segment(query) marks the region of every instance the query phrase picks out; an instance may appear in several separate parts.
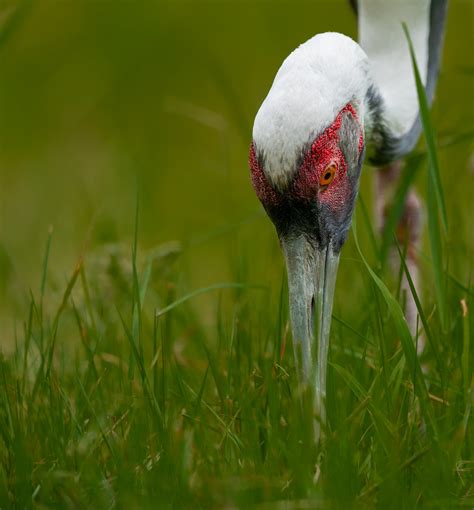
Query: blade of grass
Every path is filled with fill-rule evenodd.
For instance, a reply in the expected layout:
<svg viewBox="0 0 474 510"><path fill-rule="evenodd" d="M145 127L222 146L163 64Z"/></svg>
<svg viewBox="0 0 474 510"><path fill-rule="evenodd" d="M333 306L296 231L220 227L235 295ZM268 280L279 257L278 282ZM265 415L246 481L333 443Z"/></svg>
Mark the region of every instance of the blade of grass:
<svg viewBox="0 0 474 510"><path fill-rule="evenodd" d="M209 365L208 365L205 372L196 400L194 404L194 407L190 415L191 418L195 420L198 415L198 413L202 399L209 371Z"/></svg>
<svg viewBox="0 0 474 510"><path fill-rule="evenodd" d="M349 324L337 316L333 314L332 319L336 322L340 324L344 327L350 331L359 338L363 340L365 342L367 342L367 337L362 334L356 330Z"/></svg>
<svg viewBox="0 0 474 510"><path fill-rule="evenodd" d="M381 267L383 268L387 259L388 252L391 245L393 232L395 231L403 212L405 201L408 191L416 176L424 158L423 156L418 156L408 159L406 164L399 178L398 185L385 222L382 238L380 251Z"/></svg>
<svg viewBox="0 0 474 510"><path fill-rule="evenodd" d="M429 106L425 91L419 71L411 39L406 24L403 22L403 28L408 43L413 69L418 97L420 118L422 123L427 148L428 162L428 187L427 192L428 214L428 224L429 236L433 261L435 288L440 314L442 329L446 330L445 301L442 282L443 276L441 235L439 227L439 216L440 216L444 234L447 235L448 231L448 227L446 209L440 176L437 155L435 137L430 117Z"/></svg>
<svg viewBox="0 0 474 510"><path fill-rule="evenodd" d="M413 46L406 23L402 23L403 28L408 43L413 69L418 97L420 114L426 141L429 164L429 174L434 186L434 191L436 198L437 204L439 208L444 232L447 233L448 227L445 203L439 172L439 168L437 156L435 137L434 132L430 118L429 106L424 87L419 71Z"/></svg>
<svg viewBox="0 0 474 510"><path fill-rule="evenodd" d="M388 389L387 376L387 359L385 346L387 342L385 332L382 307L380 303L380 299L374 284L374 282L372 282L376 314L375 321L375 330L377 333L380 355L380 363L382 379L386 396L385 400L387 407L387 412L390 413L392 406L391 395Z"/></svg>
<svg viewBox="0 0 474 510"><path fill-rule="evenodd" d="M152 376L153 390L155 395L159 394L158 393L158 354L159 356L158 349L158 329L159 321L156 315L153 319L152 347L152 362L150 367L152 370Z"/></svg>
<svg viewBox="0 0 474 510"><path fill-rule="evenodd" d="M141 354L143 356L142 335L141 328L142 324L141 315L142 310L141 289L138 273L137 266L138 231L139 219L139 202L138 183L137 185L135 215L134 238L132 248L132 269L133 289L132 312L132 329L133 339L136 343ZM145 292L147 282L145 279L143 292Z"/></svg>
<svg viewBox="0 0 474 510"><path fill-rule="evenodd" d="M380 248L379 248L373 228L369 213L362 196L360 194L358 200L361 207L362 214L365 226L367 230L372 247L374 253L377 259L380 260L381 256Z"/></svg>
<svg viewBox="0 0 474 510"><path fill-rule="evenodd" d="M443 379L443 375L441 362L439 353L432 334L427 318L425 314L413 281L406 262L406 258L395 238L395 242L400 258L401 264L409 285L411 293L415 302L420 319L422 323L427 338L435 358L441 378Z"/></svg>
<svg viewBox="0 0 474 510"><path fill-rule="evenodd" d="M27 325L25 329L25 342L23 362L23 371L22 378L21 393L24 394L26 382L27 375L28 359L28 354L30 349L30 345L32 336L32 327L33 319L34 305L33 298L31 298Z"/></svg>
<svg viewBox="0 0 474 510"><path fill-rule="evenodd" d="M259 285L253 285L238 283L218 283L210 286L201 288L191 292L173 302L167 306L161 309L156 311L156 316L160 317L180 305L197 296L203 294L216 290L225 289L242 289L246 288L255 289L267 290L267 287Z"/></svg>
<svg viewBox="0 0 474 510"><path fill-rule="evenodd" d="M445 296L443 290L443 277L442 246L440 233L438 224L435 200L433 193L433 187L434 185L431 179L428 180L427 195L428 221L428 231L431 248L434 278L434 283L437 303L439 308L439 312L441 323L443 330L446 330Z"/></svg>
<svg viewBox="0 0 474 510"><path fill-rule="evenodd" d="M88 408L97 424L99 431L104 442L111 455L111 456L115 463L117 463L117 458L115 453L107 437L93 406L86 391L81 382L80 378L77 378L78 387L79 387L84 398Z"/></svg>
<svg viewBox="0 0 474 510"><path fill-rule="evenodd" d="M139 289L140 293L140 302L144 304L146 294L150 280L152 268L152 258L150 257L147 262L142 278L142 281Z"/></svg>
<svg viewBox="0 0 474 510"><path fill-rule="evenodd" d="M83 291L84 295L84 299L89 318L94 334L97 334L97 328L95 320L94 315L89 289L85 272L84 265L82 265L80 273L81 279L81 284Z"/></svg>
<svg viewBox="0 0 474 510"><path fill-rule="evenodd" d="M133 354L138 366L142 382L143 391L150 403L150 406L154 412L158 420L159 425L163 427L163 415L159 404L151 388L144 364L142 354L138 348L129 329L126 324L120 312L117 307L117 312L119 316L120 320Z"/></svg>
<svg viewBox="0 0 474 510"><path fill-rule="evenodd" d="M45 252L43 260L42 267L40 287L40 299L39 306L35 308L37 312L38 320L40 328L39 343L42 359L45 355L44 348L44 337L45 333L43 323L43 304L46 282L51 245L53 229L51 225L48 230L48 235L47 239Z"/></svg>
<svg viewBox="0 0 474 510"><path fill-rule="evenodd" d="M214 408L201 397L200 401L210 412L215 418L222 428L224 435L230 438L233 443L239 450L243 450L243 444L239 437L230 428L233 422L232 419L228 425L225 421L214 409ZM185 386L197 402L198 394L184 381Z"/></svg>
<svg viewBox="0 0 474 510"><path fill-rule="evenodd" d="M94 353L89 344L87 338L87 331L86 327L81 318L78 310L73 299L72 302L72 306L82 344L91 370L95 378L98 379L99 375L96 368L94 358Z"/></svg>
<svg viewBox="0 0 474 510"><path fill-rule="evenodd" d="M465 300L462 300L461 303L462 311L463 333L463 348L462 352L461 359L463 378L464 395L466 406L469 399L469 386L471 382L469 367L470 339L470 329L468 307Z"/></svg>
<svg viewBox="0 0 474 510"><path fill-rule="evenodd" d="M197 335L197 341L204 351L207 358L208 365L211 371L211 374L214 380L215 386L221 404L223 407L225 400L224 385L223 376L219 370L219 363L216 357L208 348L203 337L201 335Z"/></svg>
<svg viewBox="0 0 474 510"><path fill-rule="evenodd" d="M42 266L41 281L40 289L41 305L44 297L45 290L47 271L49 259L51 244L53 231L53 227L51 225L48 230L48 235L44 257Z"/></svg>
<svg viewBox="0 0 474 510"><path fill-rule="evenodd" d="M373 403L371 392L367 392L352 374L343 367L337 364L330 362L330 364L339 375L343 379L360 402L368 401L367 407L372 415L376 429L380 428L378 423L382 424L391 437L395 437L395 430L387 416Z"/></svg>
<svg viewBox="0 0 474 510"><path fill-rule="evenodd" d="M406 358L409 372L412 377L416 374L415 380L413 381L415 390L420 400L420 404L422 411L429 426L428 428L434 440L438 441L438 432L424 377L419 364L413 340L403 313L400 306L383 282L370 267L362 253L358 240L356 218L354 215L352 226L356 247L363 262L370 275L379 289L387 304L399 335L405 357Z"/></svg>
<svg viewBox="0 0 474 510"><path fill-rule="evenodd" d="M57 336L57 332L60 318L67 304L72 291L74 287L80 272L83 262L82 256L78 261L71 277L69 280L60 305L57 311L53 321L51 342L48 355L48 359L45 374L45 378L47 379L49 375L51 369L52 363L56 342Z"/></svg>

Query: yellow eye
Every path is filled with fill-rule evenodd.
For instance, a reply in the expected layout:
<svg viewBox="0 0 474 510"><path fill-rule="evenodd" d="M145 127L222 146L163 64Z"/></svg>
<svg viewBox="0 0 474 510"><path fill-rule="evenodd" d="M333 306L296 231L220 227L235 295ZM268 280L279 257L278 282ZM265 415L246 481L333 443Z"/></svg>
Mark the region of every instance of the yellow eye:
<svg viewBox="0 0 474 510"><path fill-rule="evenodd" d="M328 187L332 182L335 176L337 168L336 163L332 162L326 167L320 177L320 186L324 189Z"/></svg>

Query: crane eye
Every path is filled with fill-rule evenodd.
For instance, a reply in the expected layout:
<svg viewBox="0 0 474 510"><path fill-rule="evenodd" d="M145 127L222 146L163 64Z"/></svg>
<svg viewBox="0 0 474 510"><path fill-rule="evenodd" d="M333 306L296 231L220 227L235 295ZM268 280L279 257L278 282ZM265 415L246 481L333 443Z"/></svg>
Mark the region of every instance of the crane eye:
<svg viewBox="0 0 474 510"><path fill-rule="evenodd" d="M332 182L335 176L337 168L336 163L332 162L325 168L320 177L320 182L319 180L320 186L324 189L326 189Z"/></svg>

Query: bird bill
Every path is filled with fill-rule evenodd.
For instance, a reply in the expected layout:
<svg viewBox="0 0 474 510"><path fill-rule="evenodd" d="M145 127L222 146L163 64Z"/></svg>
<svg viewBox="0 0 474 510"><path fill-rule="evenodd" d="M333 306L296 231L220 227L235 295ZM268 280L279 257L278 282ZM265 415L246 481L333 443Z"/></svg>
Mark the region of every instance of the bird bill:
<svg viewBox="0 0 474 510"><path fill-rule="evenodd" d="M331 318L335 285L339 259L339 253L335 253L330 245L322 249L302 235L294 238L282 238L281 242L287 267L290 307L290 315L292 327L295 362L299 378L301 392L315 388L313 412L317 421L324 424L326 419L325 404L327 367Z"/></svg>

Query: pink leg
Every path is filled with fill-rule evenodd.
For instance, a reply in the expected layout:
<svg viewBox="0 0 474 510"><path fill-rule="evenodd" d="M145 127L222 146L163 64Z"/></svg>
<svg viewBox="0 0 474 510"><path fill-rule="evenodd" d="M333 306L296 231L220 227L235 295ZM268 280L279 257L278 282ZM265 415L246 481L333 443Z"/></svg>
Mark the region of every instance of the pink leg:
<svg viewBox="0 0 474 510"><path fill-rule="evenodd" d="M420 297L419 286L419 272L417 256L420 246L423 224L422 203L416 191L412 189L408 192L397 230L397 238L401 246L407 245L407 254L406 263L418 295ZM403 164L400 160L389 165L379 168L376 175L375 207L379 232L383 231L388 212L391 205ZM401 285L405 298L405 316L413 336L417 338L417 326L420 330L418 312L407 280L404 274ZM399 270L399 256L393 249L390 255L391 267L395 270ZM424 337L418 333L418 353L422 354L424 347Z"/></svg>

